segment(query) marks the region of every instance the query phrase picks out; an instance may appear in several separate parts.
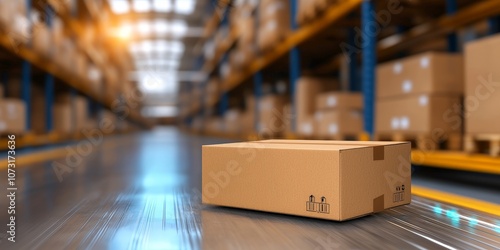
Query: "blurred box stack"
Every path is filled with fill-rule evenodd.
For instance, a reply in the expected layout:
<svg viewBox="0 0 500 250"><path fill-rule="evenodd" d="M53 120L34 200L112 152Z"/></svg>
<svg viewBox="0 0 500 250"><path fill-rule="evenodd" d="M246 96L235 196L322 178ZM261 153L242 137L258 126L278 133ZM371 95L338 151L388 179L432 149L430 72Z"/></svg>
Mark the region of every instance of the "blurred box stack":
<svg viewBox="0 0 500 250"><path fill-rule="evenodd" d="M450 149L459 149L462 130L461 113L461 100L463 93L463 61L461 55L433 52L429 52L382 64L377 67L377 80L376 121L375 128L378 139L409 140L415 140L418 148L427 150L436 149L442 142L447 142L446 146Z"/></svg>
<svg viewBox="0 0 500 250"><path fill-rule="evenodd" d="M464 147L467 152L481 152L481 142L485 142L486 152L493 156L499 156L500 154L500 124L500 114L499 110L500 104L500 35L490 37L469 43L465 48L465 92L466 96L465 103L465 112L464 116L466 121L465 128L466 137Z"/></svg>
<svg viewBox="0 0 500 250"><path fill-rule="evenodd" d="M259 99L259 107L260 109L259 114L258 133L268 136L279 136L284 134L285 130L285 124L290 122L286 121L283 112L285 106L289 101L287 96L279 95L267 95Z"/></svg>
<svg viewBox="0 0 500 250"><path fill-rule="evenodd" d="M316 125L314 115L316 111L316 97L321 93L331 91L338 90L339 86L338 81L332 78L303 77L298 80L295 96L296 106L296 130L298 135L308 137L314 136L316 130L315 125Z"/></svg>
<svg viewBox="0 0 500 250"><path fill-rule="evenodd" d="M7 134L14 134L19 135L24 133L26 129L26 105L22 100L14 98L0 98L0 132L2 135Z"/></svg>
<svg viewBox="0 0 500 250"><path fill-rule="evenodd" d="M204 106L208 106L212 105L216 103L219 97L220 80L219 82L218 78L212 77L208 82L206 86L206 92L204 96Z"/></svg>
<svg viewBox="0 0 500 250"><path fill-rule="evenodd" d="M348 138L353 139L363 132L363 121L362 117L363 101L361 93L335 92L326 92L318 95L316 101L316 108L315 119L317 131L315 131L315 135L321 138L343 140Z"/></svg>
<svg viewBox="0 0 500 250"><path fill-rule="evenodd" d="M259 14L259 26L257 38L257 45L260 51L267 51L271 49L279 42L285 38L290 32L290 2L286 0L261 0L258 8Z"/></svg>
<svg viewBox="0 0 500 250"><path fill-rule="evenodd" d="M246 65L247 65L255 58L256 54L256 49L255 45L256 37L256 22L255 17L253 14L255 9L255 5L246 1L239 6L231 12L231 20L232 30L236 32L237 43L234 49L230 52L229 58L231 65L236 69L242 69Z"/></svg>
<svg viewBox="0 0 500 250"><path fill-rule="evenodd" d="M227 111L226 111L223 118L224 122L224 131L229 134L234 135L241 134L242 132L241 124L242 122L241 117L242 119L242 114L240 110L238 109L231 109Z"/></svg>

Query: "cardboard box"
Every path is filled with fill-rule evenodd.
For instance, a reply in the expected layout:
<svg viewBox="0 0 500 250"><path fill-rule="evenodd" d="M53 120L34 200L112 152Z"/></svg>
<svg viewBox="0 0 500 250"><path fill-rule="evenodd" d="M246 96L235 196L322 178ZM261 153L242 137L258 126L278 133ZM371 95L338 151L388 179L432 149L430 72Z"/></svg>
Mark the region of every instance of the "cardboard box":
<svg viewBox="0 0 500 250"><path fill-rule="evenodd" d="M317 130L316 127L316 121L314 115L310 115L310 116L304 118L304 117L299 120L297 120L296 126L297 134L304 136L310 137L314 135Z"/></svg>
<svg viewBox="0 0 500 250"><path fill-rule="evenodd" d="M272 135L276 135L284 133L285 129L285 118L283 112L284 107L288 102L287 96L268 95L263 97L259 100L259 109L260 107L259 117L258 132L267 134Z"/></svg>
<svg viewBox="0 0 500 250"><path fill-rule="evenodd" d="M240 111L236 109L232 109L225 112L224 117L224 124L225 132L231 134L238 134L242 132L241 123L241 111Z"/></svg>
<svg viewBox="0 0 500 250"><path fill-rule="evenodd" d="M335 109L356 109L360 110L363 109L363 97L361 93L339 92L329 92L323 93L318 95L316 99L316 110Z"/></svg>
<svg viewBox="0 0 500 250"><path fill-rule="evenodd" d="M257 38L257 42L258 48L262 51L266 51L270 49L277 43L285 38L290 32L290 14L289 1L285 0L266 0L261 2L259 8L259 25Z"/></svg>
<svg viewBox="0 0 500 250"><path fill-rule="evenodd" d="M422 94L424 95L415 95L398 98L383 99L376 101L376 120L375 129L377 133L391 133L399 131L408 134L424 134L433 135L434 132L439 133L461 133L462 126L460 109L461 105L461 98L457 96L452 96L430 95Z"/></svg>
<svg viewBox="0 0 500 250"><path fill-rule="evenodd" d="M22 100L18 99L10 98L4 98L0 100L0 133L7 134L21 134L25 132L26 128L26 108L25 104Z"/></svg>
<svg viewBox="0 0 500 250"><path fill-rule="evenodd" d="M399 60L382 64L377 67L377 98L383 98L399 96L405 94L452 94L461 95L463 92L463 59L461 55L435 52L429 52L422 54L413 56Z"/></svg>
<svg viewBox="0 0 500 250"><path fill-rule="evenodd" d="M79 132L85 128L85 125L89 115L88 114L89 103L86 97L78 96L77 95L74 99L74 113L75 129L78 133Z"/></svg>
<svg viewBox="0 0 500 250"><path fill-rule="evenodd" d="M74 126L72 117L73 117L72 113L72 109L71 105L65 104L55 104L53 108L54 124L54 130L57 132L65 134L69 134L73 132L74 130Z"/></svg>
<svg viewBox="0 0 500 250"><path fill-rule="evenodd" d="M465 95L465 116L466 122L465 129L466 133L475 134L500 134L500 111L499 113L500 102L500 34L494 36L478 40L467 44L465 48Z"/></svg>
<svg viewBox="0 0 500 250"><path fill-rule="evenodd" d="M313 122L312 117L316 109L316 99L317 95L323 92L338 90L339 86L338 81L334 80L336 79L328 78L302 77L297 81L297 88L295 93L296 109L296 119L298 131L300 134L303 129L299 129L303 126L300 124L306 124L310 122Z"/></svg>
<svg viewBox="0 0 500 250"><path fill-rule="evenodd" d="M270 140L263 141L214 145L207 145L202 147L202 202L205 204L232 207L339 221L347 220L411 203L411 179L410 142L305 141L295 140Z"/></svg>
<svg viewBox="0 0 500 250"><path fill-rule="evenodd" d="M362 114L360 110L354 110L338 109L340 110L318 111L315 116L316 120L316 126L317 130L315 134L322 137L337 136L357 136L363 132L363 118Z"/></svg>

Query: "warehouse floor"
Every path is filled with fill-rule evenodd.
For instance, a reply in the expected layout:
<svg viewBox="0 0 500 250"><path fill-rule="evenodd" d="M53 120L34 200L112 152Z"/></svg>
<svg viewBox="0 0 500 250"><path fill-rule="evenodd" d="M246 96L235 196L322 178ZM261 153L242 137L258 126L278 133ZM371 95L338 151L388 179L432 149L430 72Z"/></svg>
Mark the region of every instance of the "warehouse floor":
<svg viewBox="0 0 500 250"><path fill-rule="evenodd" d="M60 159L18 168L17 227L16 249L88 248L93 249L193 249L359 249L491 249L500 246L500 218L462 208L458 208L414 196L411 205L342 223L244 210L204 206L200 205L201 144L221 143L224 140L184 134L173 128L163 128L140 134L109 137L101 143L80 143L80 153L76 150ZM0 249L6 249L7 236L2 229L0 236ZM2 209L8 206L3 192L0 201ZM7 221L7 212L0 214L1 222ZM6 171L2 171L1 178L6 180ZM419 177L421 183L432 181Z"/></svg>

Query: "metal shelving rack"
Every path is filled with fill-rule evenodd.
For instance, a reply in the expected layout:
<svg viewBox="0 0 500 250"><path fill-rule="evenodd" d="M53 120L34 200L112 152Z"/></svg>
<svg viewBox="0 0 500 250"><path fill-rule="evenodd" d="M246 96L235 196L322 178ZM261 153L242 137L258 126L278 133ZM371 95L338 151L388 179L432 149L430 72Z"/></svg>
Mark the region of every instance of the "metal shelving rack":
<svg viewBox="0 0 500 250"><path fill-rule="evenodd" d="M447 37L448 43L448 50L452 52L458 51L457 35L453 33L460 28L481 20L489 19L490 29L490 34L500 32L500 1L482 1L472 4L466 8L458 9L457 0L446 0L446 14L430 22L407 29L403 29L396 33L377 41L377 36L366 36L365 46L362 47L361 66L361 89L357 86L358 82L356 78L358 72L357 55L353 54L349 55L348 71L350 91L362 91L364 96L364 107L365 134L360 135L360 139L369 140L374 133L374 114L376 84L375 71L378 60L384 60L417 44L428 40L440 37ZM295 16L297 12L297 0L291 0L291 25L294 32L286 39L278 45L274 51L265 54L253 61L243 72L233 75L222 84L225 98L229 91L242 84L249 78L253 78L253 86L256 103L255 126L257 130L259 112L258 101L262 96L263 75L261 71L282 56L288 53L289 59L289 75L292 105L294 107L294 93L296 83L301 74L300 69L300 55L297 46L356 9L360 9L361 29L365 31L370 28L369 24L376 21L372 13L375 9L375 0L348 0L326 10L324 15L313 22L298 28L295 22ZM481 155L470 155L460 152L434 151L430 152L412 151L413 164L468 171L473 171L492 174L500 174L500 158ZM237 138L246 140L258 139L257 134L245 135L231 135L222 133L214 135L233 139ZM338 57L332 61L319 66L318 71L339 69ZM348 28L347 40L350 44L354 43L354 32L352 28ZM212 67L207 73L211 74L221 62L217 60L217 64ZM289 138L299 138L294 134L285 136ZM195 115L197 111L193 110L187 117Z"/></svg>
<svg viewBox="0 0 500 250"><path fill-rule="evenodd" d="M21 98L26 105L26 130L30 131L32 114L31 107L31 85L33 66L45 73L43 84L44 92L46 103L45 109L47 134L41 135L26 134L19 138L18 147L36 146L63 142L71 140L84 138L81 134L69 135L64 135L53 133L53 108L55 96L55 80L57 79L62 83L70 87L74 93L78 91L89 99L95 107L101 107L112 109L116 98L123 94L119 91L114 92L113 96L105 95L101 91L97 91L91 88L91 83L84 79L80 79L71 73L61 69L52 61L48 60L33 50L29 44L25 45L13 46L10 35L0 31L0 46L4 49L22 60L21 69ZM59 16L64 24L66 29L70 29L73 33L78 34L83 30L83 26L73 16L78 13L77 4L74 4L72 10L59 8L55 10L55 6L62 6L60 0L46 0L41 2L44 6L46 13L50 13L45 16L48 29L52 28L52 14ZM138 125L146 127L152 127L151 122L142 117L138 112L131 112L126 119ZM93 53L89 51L84 46L76 46L82 48L95 64L103 68L104 66L99 60L93 57ZM32 0L24 0L26 3L26 14L29 18L33 4ZM8 80L9 74L5 73L2 80L5 84ZM82 6L89 8L86 3ZM104 87L104 80L100 85Z"/></svg>

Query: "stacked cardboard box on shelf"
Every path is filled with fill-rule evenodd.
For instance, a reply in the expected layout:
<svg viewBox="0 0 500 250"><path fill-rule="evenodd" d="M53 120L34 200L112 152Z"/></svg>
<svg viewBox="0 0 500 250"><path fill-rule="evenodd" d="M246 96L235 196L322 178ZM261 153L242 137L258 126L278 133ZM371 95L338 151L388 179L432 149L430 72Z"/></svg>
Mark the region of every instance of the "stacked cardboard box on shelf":
<svg viewBox="0 0 500 250"><path fill-rule="evenodd" d="M22 100L13 98L0 98L0 134L24 134L26 127L26 108L25 104Z"/></svg>
<svg viewBox="0 0 500 250"><path fill-rule="evenodd" d="M500 119L500 114L499 110L500 104L500 34L494 36L482 39L467 44L465 48L465 113L465 131L466 135L464 147L466 151L473 152L477 151L476 142L481 141L489 142L489 153L496 156L500 155L500 126L498 126Z"/></svg>
<svg viewBox="0 0 500 250"><path fill-rule="evenodd" d="M376 124L376 133L380 136L392 135L396 134L405 136L407 140L417 139L417 147L421 148L426 145L438 144L445 140L459 140L461 132L460 109L463 90L463 61L461 55L433 52L423 53L400 60L382 64L377 69L377 79ZM447 145L454 148L459 147L459 142Z"/></svg>
<svg viewBox="0 0 500 250"><path fill-rule="evenodd" d="M267 134L265 135L274 136L281 135L286 131L285 125L291 121L287 121L283 114L284 108L288 101L288 97L280 95L268 95L263 97L259 101L259 115L258 132Z"/></svg>
<svg viewBox="0 0 500 250"><path fill-rule="evenodd" d="M259 24L257 42L258 48L262 51L266 51L270 49L277 43L285 38L289 34L290 30L290 4L288 0L261 0L259 7Z"/></svg>
<svg viewBox="0 0 500 250"><path fill-rule="evenodd" d="M325 138L331 138L344 139L349 136L354 137L363 132L363 122L362 115L363 101L361 93L335 92L329 92L318 95L316 105L317 110L315 114L317 132L315 134L320 137Z"/></svg>
<svg viewBox="0 0 500 250"><path fill-rule="evenodd" d="M298 0L298 11L297 15L296 20L298 24L302 25L316 18L321 13L330 5L336 3L334 2L338 2L338 0Z"/></svg>
<svg viewBox="0 0 500 250"><path fill-rule="evenodd" d="M297 81L297 87L295 95L296 107L296 130L299 135L304 136L313 136L315 130L315 123L314 114L316 110L316 96L323 92L338 90L339 86L338 82L334 79L330 78L302 77Z"/></svg>
<svg viewBox="0 0 500 250"><path fill-rule="evenodd" d="M239 134L242 132L241 127L241 117L242 115L240 110L236 109L231 109L227 111L226 111L223 118L224 122L224 129L226 133L231 134Z"/></svg>

